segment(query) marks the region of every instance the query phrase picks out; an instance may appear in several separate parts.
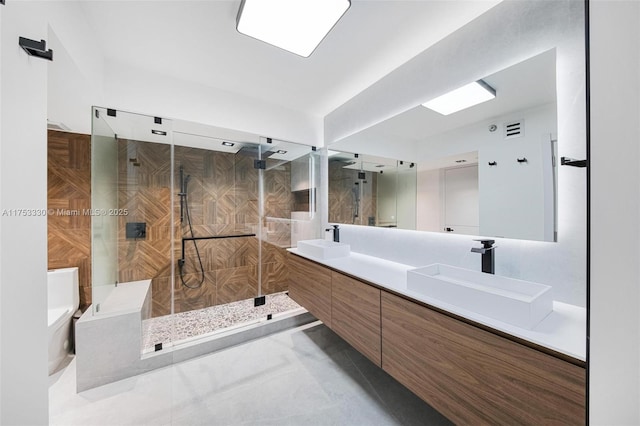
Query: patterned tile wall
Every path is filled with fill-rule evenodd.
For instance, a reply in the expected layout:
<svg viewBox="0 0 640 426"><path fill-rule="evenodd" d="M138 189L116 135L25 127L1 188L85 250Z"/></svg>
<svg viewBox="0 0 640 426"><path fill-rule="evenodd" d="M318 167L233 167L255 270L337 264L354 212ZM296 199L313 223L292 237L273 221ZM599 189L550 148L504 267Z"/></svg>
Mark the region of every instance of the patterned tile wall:
<svg viewBox="0 0 640 426"><path fill-rule="evenodd" d="M79 267L80 305L84 309L91 304L91 215L82 214L84 210L91 208L91 139L89 135L52 131L48 131L48 178L47 207L54 211L47 216L48 236L48 269L71 267Z"/></svg>
<svg viewBox="0 0 640 426"><path fill-rule="evenodd" d="M175 273L175 312L182 312L253 297L258 294L259 267L262 275L262 294L287 290L286 248L290 246L290 216L294 201L291 191L290 165L274 166L269 159L268 170L265 174L265 219L262 246L262 264L258 266L259 246L257 237L199 241L198 246L204 270L204 283L198 287L202 274L193 243L185 243L184 281L191 289L181 283L176 262L181 257L181 236L191 236L186 219L180 223L179 166L183 166L185 175L192 175L188 187L189 212L195 236L257 233L259 218L258 191L258 172L253 167L253 156L241 154L232 154L175 146L175 169L173 189L171 179L171 151L168 145L120 139L118 143L118 208L128 210L127 216L119 216L118 252L119 282L125 282L152 278L153 316L171 314L171 276ZM91 178L90 136L50 131L49 135L48 162L48 209L79 211L91 208L90 182ZM48 216L49 269L78 266L80 270L81 304L85 307L91 303L91 216L61 214ZM126 239L125 229L128 222L146 222L146 239ZM174 227L173 265L171 259L171 241L172 223ZM170 199L174 191L173 219Z"/></svg>
<svg viewBox="0 0 640 426"><path fill-rule="evenodd" d="M368 225L376 225L377 215L377 173L365 172L365 180L358 179L358 170L343 168L346 164L340 160L329 161L329 222L349 224ZM358 210L358 216L355 217L356 210L354 189L360 192L360 204Z"/></svg>

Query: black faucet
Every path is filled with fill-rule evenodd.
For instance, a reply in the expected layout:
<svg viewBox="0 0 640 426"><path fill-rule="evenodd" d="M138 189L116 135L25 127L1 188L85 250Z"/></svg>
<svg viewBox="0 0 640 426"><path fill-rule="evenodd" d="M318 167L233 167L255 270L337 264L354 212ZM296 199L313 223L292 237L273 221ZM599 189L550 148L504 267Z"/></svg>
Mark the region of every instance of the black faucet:
<svg viewBox="0 0 640 426"><path fill-rule="evenodd" d="M335 242L339 242L340 238L339 233L339 225L331 225L332 227L325 230L326 231L333 231L333 241Z"/></svg>
<svg viewBox="0 0 640 426"><path fill-rule="evenodd" d="M478 253L482 253L482 272L491 274L495 274L495 266L494 249L498 246L493 246L496 240L483 239L478 240L474 240L482 243L483 247L479 248L477 247L471 248L471 252Z"/></svg>

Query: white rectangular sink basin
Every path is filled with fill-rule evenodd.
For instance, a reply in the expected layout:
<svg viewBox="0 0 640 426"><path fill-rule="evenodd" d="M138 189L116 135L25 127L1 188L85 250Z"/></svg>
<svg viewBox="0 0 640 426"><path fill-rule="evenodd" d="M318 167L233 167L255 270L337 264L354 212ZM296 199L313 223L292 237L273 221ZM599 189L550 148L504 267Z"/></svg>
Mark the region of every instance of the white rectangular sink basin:
<svg viewBox="0 0 640 426"><path fill-rule="evenodd" d="M439 264L434 264L427 266L410 270L407 275L407 289L425 296L523 328L532 329L553 310L553 300L551 287L543 284L515 279Z"/></svg>
<svg viewBox="0 0 640 426"><path fill-rule="evenodd" d="M312 240L306 240L298 241L297 246L298 251L302 254L320 259L331 259L349 256L350 252L350 248L349 244L341 243L320 239L316 239Z"/></svg>

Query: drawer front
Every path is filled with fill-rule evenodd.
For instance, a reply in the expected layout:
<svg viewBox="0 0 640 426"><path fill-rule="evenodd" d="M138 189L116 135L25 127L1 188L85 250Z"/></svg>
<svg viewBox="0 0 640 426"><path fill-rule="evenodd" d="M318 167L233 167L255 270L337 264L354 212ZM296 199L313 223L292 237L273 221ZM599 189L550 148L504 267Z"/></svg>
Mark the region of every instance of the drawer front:
<svg viewBox="0 0 640 426"><path fill-rule="evenodd" d="M289 270L289 295L292 299L305 308L318 319L324 322L327 326L331 327L331 272L327 269L312 262L292 254L288 254Z"/></svg>
<svg viewBox="0 0 640 426"><path fill-rule="evenodd" d="M535 425L550 424L585 424L585 408L586 374L585 369L493 334L394 295L382 292L382 368L443 414L458 424L530 424Z"/></svg>
<svg viewBox="0 0 640 426"><path fill-rule="evenodd" d="M381 341L380 302L381 290L336 272L332 272L332 308L331 321L333 330L356 349L366 356L377 365L381 366Z"/></svg>

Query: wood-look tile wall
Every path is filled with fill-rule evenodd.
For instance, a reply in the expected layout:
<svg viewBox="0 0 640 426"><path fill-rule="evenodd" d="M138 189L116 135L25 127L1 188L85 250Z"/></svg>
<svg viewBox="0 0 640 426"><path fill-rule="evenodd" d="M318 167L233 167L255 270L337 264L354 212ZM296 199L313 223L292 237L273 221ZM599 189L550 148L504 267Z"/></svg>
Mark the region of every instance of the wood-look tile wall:
<svg viewBox="0 0 640 426"><path fill-rule="evenodd" d="M259 218L258 191L258 172L253 167L253 156L225 153L175 146L175 173L172 190L171 173L171 149L169 145L118 139L118 208L127 210L128 214L119 216L118 250L119 282L152 279L153 317L171 313L171 277L175 272L174 311L181 312L254 297L258 294L258 267L262 268L262 294L287 290L286 248L290 245L290 216L294 201L290 185L290 165L274 167L265 173L265 209L268 219L264 224L261 266L259 262L258 237L198 241L205 277L203 285L193 290L181 284L176 261L181 257L181 236L190 236L187 220L180 224L179 165L184 166L184 175L191 175L188 190L189 209L194 235L200 236L257 233ZM86 307L91 303L91 215L61 214L62 210L76 213L91 208L91 137L86 135L50 131L48 139L48 208L61 213L48 216L49 269L79 266L81 306ZM198 286L201 275L193 243L186 243L184 277L187 286ZM125 232L127 222L146 222L146 239L127 239ZM172 265L171 254L171 236L172 224L175 228ZM171 191L174 192L173 219L171 205Z"/></svg>
<svg viewBox="0 0 640 426"><path fill-rule="evenodd" d="M91 216L83 214L83 210L90 209L91 205L91 139L89 135L52 131L48 131L48 179L47 206L51 211L47 218L48 234L48 269L79 267L80 305L84 310L91 302Z"/></svg>
<svg viewBox="0 0 640 426"><path fill-rule="evenodd" d="M339 160L329 161L329 222L349 224L367 225L371 225L370 220L375 226L377 218L377 174L372 172L365 172L366 179L362 180L358 179L358 170L344 168L346 162ZM361 193L358 217L354 217L355 209L355 197L353 191L356 186Z"/></svg>
<svg viewBox="0 0 640 426"><path fill-rule="evenodd" d="M181 255L181 238L191 236L185 209L183 222L180 221L180 165L185 176L190 175L187 195L190 220L195 237L221 235L257 233L259 219L258 190L258 172L253 166L253 157L242 153L234 154L176 146L174 150L174 183L171 191L170 147L166 145L126 140L119 140L119 207L128 209L129 215L120 218L119 251L120 281L127 281L152 278L153 316L171 314L171 275L175 273L174 286L174 312L182 312L254 297L258 294L259 266L262 273L262 294L287 290L286 248L290 246L290 226L288 220L266 221L262 249L262 264L259 265L258 237L248 237L198 241L197 245L202 263L201 269L193 242L185 242L185 263L183 267L183 280L178 272L177 262ZM290 186L290 167L286 165L265 172L265 209L269 217L290 218L293 201ZM147 236L144 240L127 239L124 231L126 222L146 222ZM173 266L171 260L171 223L174 227ZM170 192L174 192L173 223L171 217Z"/></svg>

